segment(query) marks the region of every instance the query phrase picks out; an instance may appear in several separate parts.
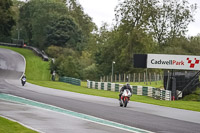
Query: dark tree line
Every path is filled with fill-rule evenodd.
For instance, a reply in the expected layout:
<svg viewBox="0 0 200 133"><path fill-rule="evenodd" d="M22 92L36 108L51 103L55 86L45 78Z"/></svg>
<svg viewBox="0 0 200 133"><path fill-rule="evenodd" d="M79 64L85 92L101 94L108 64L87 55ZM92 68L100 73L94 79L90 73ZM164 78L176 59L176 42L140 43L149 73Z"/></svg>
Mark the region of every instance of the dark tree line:
<svg viewBox="0 0 200 133"><path fill-rule="evenodd" d="M10 39L8 39L11 35L11 31L12 27L16 24L16 22L14 18L14 14L15 15L13 10L12 9L13 4L12 0L1 0L0 3L0 41L6 41Z"/></svg>

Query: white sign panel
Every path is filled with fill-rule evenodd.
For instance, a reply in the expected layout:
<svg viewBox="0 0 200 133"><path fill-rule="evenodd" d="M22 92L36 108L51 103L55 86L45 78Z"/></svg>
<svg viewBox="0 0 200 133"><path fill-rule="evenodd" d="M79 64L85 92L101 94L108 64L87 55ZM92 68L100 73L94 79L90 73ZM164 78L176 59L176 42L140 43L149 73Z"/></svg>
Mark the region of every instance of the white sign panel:
<svg viewBox="0 0 200 133"><path fill-rule="evenodd" d="M182 55L175 55L159 54L147 54L147 68L151 68L168 69L175 69L192 70L200 70L200 56L196 56Z"/></svg>

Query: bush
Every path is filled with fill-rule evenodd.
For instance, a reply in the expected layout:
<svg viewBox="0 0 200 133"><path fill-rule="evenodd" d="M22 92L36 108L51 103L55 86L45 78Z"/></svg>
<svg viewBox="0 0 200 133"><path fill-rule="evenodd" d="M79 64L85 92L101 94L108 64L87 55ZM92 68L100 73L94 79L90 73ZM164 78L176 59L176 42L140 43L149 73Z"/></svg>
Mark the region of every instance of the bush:
<svg viewBox="0 0 200 133"><path fill-rule="evenodd" d="M193 94L188 95L183 98L184 101L200 101L200 88L198 88L193 92L191 93Z"/></svg>

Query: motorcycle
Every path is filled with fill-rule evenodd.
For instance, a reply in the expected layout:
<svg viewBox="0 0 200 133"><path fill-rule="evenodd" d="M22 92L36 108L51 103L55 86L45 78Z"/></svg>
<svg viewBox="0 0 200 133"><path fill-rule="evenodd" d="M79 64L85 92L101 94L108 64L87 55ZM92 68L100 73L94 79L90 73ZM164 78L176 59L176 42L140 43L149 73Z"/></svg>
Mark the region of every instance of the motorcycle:
<svg viewBox="0 0 200 133"><path fill-rule="evenodd" d="M26 82L26 78L22 78L21 80L22 86L24 86Z"/></svg>
<svg viewBox="0 0 200 133"><path fill-rule="evenodd" d="M121 97L120 103L120 107L126 107L130 99L130 98L132 95L129 89L125 89L122 94Z"/></svg>

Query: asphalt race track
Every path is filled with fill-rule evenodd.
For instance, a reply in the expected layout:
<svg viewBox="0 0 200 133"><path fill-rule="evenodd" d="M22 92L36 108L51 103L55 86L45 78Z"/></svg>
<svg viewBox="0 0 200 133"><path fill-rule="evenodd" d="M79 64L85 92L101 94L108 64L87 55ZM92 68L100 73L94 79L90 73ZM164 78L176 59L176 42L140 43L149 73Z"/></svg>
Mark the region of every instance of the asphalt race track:
<svg viewBox="0 0 200 133"><path fill-rule="evenodd" d="M9 79L19 79L25 70L25 62L23 57L17 53L13 51L9 50L3 49L0 48L0 78Z"/></svg>
<svg viewBox="0 0 200 133"><path fill-rule="evenodd" d="M106 98L75 93L47 88L27 83L24 87L21 86L19 78L20 78L24 71L25 63L23 57L12 51L0 48L0 94L9 94L12 96L16 96L28 99L63 109L65 109L68 114L64 114L47 109L49 106L38 107L34 107L27 103L15 103L14 101L2 100L0 97L0 115L17 121L31 128L38 130L39 132L56 133L64 133L68 132L81 133L109 133L113 132L118 133L130 132L124 129L131 127L142 129L146 132L167 133L200 133L200 112L189 111L178 109L170 108L135 102L130 102L127 108L123 108L119 107L117 99ZM114 127L111 125L107 125L108 121L123 124L125 128L119 127ZM100 118L104 124L89 120L91 117ZM87 120L83 120L86 116L84 115L89 115ZM142 132L142 130L134 131L131 132ZM80 116L79 118L74 115ZM72 111L76 113L68 112Z"/></svg>

